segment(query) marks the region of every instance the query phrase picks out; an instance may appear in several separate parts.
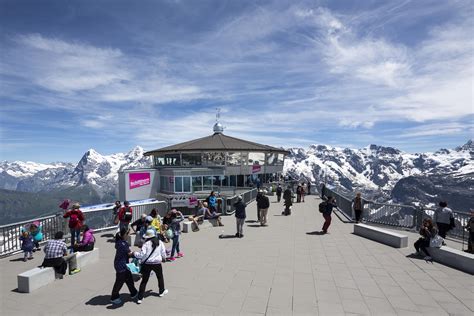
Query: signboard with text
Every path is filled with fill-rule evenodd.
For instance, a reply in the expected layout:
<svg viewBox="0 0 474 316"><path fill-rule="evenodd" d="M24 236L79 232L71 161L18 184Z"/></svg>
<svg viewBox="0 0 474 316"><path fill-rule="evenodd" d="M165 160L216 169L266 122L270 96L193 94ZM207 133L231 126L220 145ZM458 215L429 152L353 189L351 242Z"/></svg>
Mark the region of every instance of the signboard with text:
<svg viewBox="0 0 474 316"><path fill-rule="evenodd" d="M193 208L198 205L198 200L196 196L178 195L180 196L173 196L171 200L171 207L182 207Z"/></svg>
<svg viewBox="0 0 474 316"><path fill-rule="evenodd" d="M256 173L261 171L261 165L255 164L253 165L252 166L252 173Z"/></svg>
<svg viewBox="0 0 474 316"><path fill-rule="evenodd" d="M150 185L151 181L150 173L146 172L148 173L130 173L129 176L129 188L132 189L148 185Z"/></svg>

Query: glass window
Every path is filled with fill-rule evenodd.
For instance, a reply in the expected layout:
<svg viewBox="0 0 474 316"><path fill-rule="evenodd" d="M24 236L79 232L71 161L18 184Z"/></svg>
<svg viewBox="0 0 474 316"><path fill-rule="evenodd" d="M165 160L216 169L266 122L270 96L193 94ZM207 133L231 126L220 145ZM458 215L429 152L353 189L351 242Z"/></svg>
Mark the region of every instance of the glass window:
<svg viewBox="0 0 474 316"><path fill-rule="evenodd" d="M164 158L166 167L167 166L180 166L181 164L180 158L180 154L166 154Z"/></svg>
<svg viewBox="0 0 474 316"><path fill-rule="evenodd" d="M231 152L227 153L227 165L230 166L238 166L242 164L242 157L241 152Z"/></svg>
<svg viewBox="0 0 474 316"><path fill-rule="evenodd" d="M241 155L241 165L248 165L248 152L242 152Z"/></svg>
<svg viewBox="0 0 474 316"><path fill-rule="evenodd" d="M183 192L191 192L191 178L189 177L183 177Z"/></svg>
<svg viewBox="0 0 474 316"><path fill-rule="evenodd" d="M201 166L202 162L201 161L201 154L199 153L184 153L180 156L182 156L182 166Z"/></svg>
<svg viewBox="0 0 474 316"><path fill-rule="evenodd" d="M278 154L276 153L267 153L267 165L276 165L277 163L278 158Z"/></svg>
<svg viewBox="0 0 474 316"><path fill-rule="evenodd" d="M278 154L277 166L278 165L283 165L284 163L284 155L282 154Z"/></svg>
<svg viewBox="0 0 474 316"><path fill-rule="evenodd" d="M161 156L160 157L154 156L154 162L155 166L161 166L165 165L165 158Z"/></svg>
<svg viewBox="0 0 474 316"><path fill-rule="evenodd" d="M174 177L174 188L175 188L174 192L183 192L183 177Z"/></svg>
<svg viewBox="0 0 474 316"><path fill-rule="evenodd" d="M237 186L237 177L235 175L231 175L230 178L230 186L235 187Z"/></svg>
<svg viewBox="0 0 474 316"><path fill-rule="evenodd" d="M244 184L244 175L237 175L237 185L238 187L242 187L246 186Z"/></svg>
<svg viewBox="0 0 474 316"><path fill-rule="evenodd" d="M221 185L224 187L228 187L229 185L229 176L221 176Z"/></svg>
<svg viewBox="0 0 474 316"><path fill-rule="evenodd" d="M213 180L214 180L212 176L204 176L203 179L203 190L212 190L212 186Z"/></svg>
<svg viewBox="0 0 474 316"><path fill-rule="evenodd" d="M250 152L248 155L248 159L249 165L264 165L265 163L265 155L264 153Z"/></svg>
<svg viewBox="0 0 474 316"><path fill-rule="evenodd" d="M209 166L218 166L225 165L225 152L207 152L202 155L203 164Z"/></svg>
<svg viewBox="0 0 474 316"><path fill-rule="evenodd" d="M202 177L200 176L196 177L192 177L192 184L193 192L198 191L202 191Z"/></svg>
<svg viewBox="0 0 474 316"><path fill-rule="evenodd" d="M220 176L214 176L213 179L213 189L216 189L220 187L221 185L221 183Z"/></svg>

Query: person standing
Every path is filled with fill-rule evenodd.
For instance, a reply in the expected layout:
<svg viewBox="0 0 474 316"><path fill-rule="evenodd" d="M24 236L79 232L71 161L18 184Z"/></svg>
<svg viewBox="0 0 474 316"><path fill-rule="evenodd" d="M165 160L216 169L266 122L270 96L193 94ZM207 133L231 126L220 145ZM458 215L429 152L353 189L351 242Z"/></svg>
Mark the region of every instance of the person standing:
<svg viewBox="0 0 474 316"><path fill-rule="evenodd" d="M290 186L289 185L285 191L284 190L283 196L285 208L284 212L282 214L286 216L291 215L291 210L293 195L292 191Z"/></svg>
<svg viewBox="0 0 474 316"><path fill-rule="evenodd" d="M138 292L135 286L131 272L127 269L127 265L129 262L129 258L133 257L133 253L130 249L127 239L129 234L129 229L122 227L115 237L115 246L116 252L114 260L114 266L116 273L116 277L115 282L113 286L111 297L111 304L117 305L122 303L119 293L125 282L130 292L132 300L136 300L138 296Z"/></svg>
<svg viewBox="0 0 474 316"><path fill-rule="evenodd" d="M177 256L175 257L180 258L184 256L184 255L180 250L180 242L179 238L181 233L181 224L180 224L184 219L184 218L183 214L179 211L175 209L171 210L171 222L168 227L172 230L173 234L172 241L173 241L172 248L170 256L169 261L174 261L175 259L174 255L176 251L177 252Z"/></svg>
<svg viewBox="0 0 474 316"><path fill-rule="evenodd" d="M360 223L360 222L364 207L364 201L361 197L361 193L357 191L356 196L352 201L352 208L354 211L355 215L355 219L356 223Z"/></svg>
<svg viewBox="0 0 474 316"><path fill-rule="evenodd" d="M113 220L115 224L118 224L119 222L118 218L118 214L120 210L122 207L121 201L117 200L114 205L113 210Z"/></svg>
<svg viewBox="0 0 474 316"><path fill-rule="evenodd" d="M144 294L151 272L154 271L157 277L159 288L158 296L162 297L168 293L168 289L165 289L162 266L162 262L164 262L166 257L166 252L164 244L157 236L155 230L148 229L143 237L145 240L140 252L135 252L134 256L140 260L141 267L142 279L139 288L137 304L141 304L144 297Z"/></svg>
<svg viewBox="0 0 474 316"><path fill-rule="evenodd" d="M208 203L209 208L211 211L211 213L218 213L217 204L217 200L216 193L213 191L211 191L211 192L207 199L206 199Z"/></svg>
<svg viewBox="0 0 474 316"><path fill-rule="evenodd" d="M120 231L123 227L128 229L133 217L133 210L130 205L130 202L126 201L124 201L124 206L120 209L118 214L119 224L119 229Z"/></svg>
<svg viewBox="0 0 474 316"><path fill-rule="evenodd" d="M443 239L447 237L446 236L447 232L451 229L454 224L454 220L453 211L449 208L447 206L447 202L443 201L442 201L440 202L439 203L439 207L435 212L435 221L439 231L439 234Z"/></svg>
<svg viewBox="0 0 474 316"><path fill-rule="evenodd" d="M264 191L263 190L262 195L259 201L257 201L257 208L259 209L260 213L260 222L261 226L266 226L267 224L267 218L268 210L270 205L269 198L266 196Z"/></svg>
<svg viewBox="0 0 474 316"><path fill-rule="evenodd" d="M74 247L75 243L79 241L80 233L82 225L84 220L84 216L81 210L80 209L80 204L78 203L74 203L71 210L67 211L63 216L65 218L69 218L69 222L68 225L70 230L71 236L71 252L73 252Z"/></svg>
<svg viewBox="0 0 474 316"><path fill-rule="evenodd" d="M23 230L19 239L20 239L21 243L21 250L23 251L24 255L23 261L25 262L29 260L33 259L34 239L30 232L27 230Z"/></svg>
<svg viewBox="0 0 474 316"><path fill-rule="evenodd" d="M246 215L246 206L244 202L243 204L242 196L239 195L237 201L234 205L235 209L236 224L237 230L236 237L240 238L244 237L243 232L243 226L245 221Z"/></svg>
<svg viewBox="0 0 474 316"><path fill-rule="evenodd" d="M308 189L307 194L308 195L312 194L311 193L311 182L308 182L307 189Z"/></svg>
<svg viewBox="0 0 474 316"><path fill-rule="evenodd" d="M33 249L33 251L37 251L41 250L40 245L39 243L43 240L42 226L39 221L35 221L30 225L29 230L34 240L35 249Z"/></svg>
<svg viewBox="0 0 474 316"><path fill-rule="evenodd" d="M320 196L322 200L327 200L326 193L326 186L323 182L321 185L321 191Z"/></svg>
<svg viewBox="0 0 474 316"><path fill-rule="evenodd" d="M282 194L282 190L283 191L281 186L279 183L276 189L277 201L279 203L280 203Z"/></svg>
<svg viewBox="0 0 474 316"><path fill-rule="evenodd" d="M301 188L301 201L304 202L306 201L304 199L306 194L307 188L307 187L305 183L302 183Z"/></svg>
<svg viewBox="0 0 474 316"><path fill-rule="evenodd" d="M259 208L260 203L259 203L262 198L263 194L263 191L262 190L258 190L257 197L256 195L257 209L257 222L260 222L261 221L260 214L260 206Z"/></svg>
<svg viewBox="0 0 474 316"><path fill-rule="evenodd" d="M471 217L470 218L467 223L465 227L468 230L469 234L468 245L467 252L472 253L474 253L474 209L471 209L470 212Z"/></svg>
<svg viewBox="0 0 474 316"><path fill-rule="evenodd" d="M300 203L301 201L302 189L301 185L298 184L297 187L296 191L297 197L297 201L295 202Z"/></svg>
<svg viewBox="0 0 474 316"><path fill-rule="evenodd" d="M337 207L336 201L334 197L330 196L328 196L325 208L323 214L325 221L322 228L322 233L325 234L328 232L328 229L331 223L332 219L331 215L332 215L333 208Z"/></svg>

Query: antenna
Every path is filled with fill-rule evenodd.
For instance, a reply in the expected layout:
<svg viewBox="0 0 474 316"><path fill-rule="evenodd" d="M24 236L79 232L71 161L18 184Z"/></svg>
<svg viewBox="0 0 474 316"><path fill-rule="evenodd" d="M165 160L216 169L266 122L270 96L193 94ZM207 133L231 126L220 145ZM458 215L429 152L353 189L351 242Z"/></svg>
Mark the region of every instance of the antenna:
<svg viewBox="0 0 474 316"><path fill-rule="evenodd" d="M219 122L220 116L221 108L216 108L216 122Z"/></svg>
<svg viewBox="0 0 474 316"><path fill-rule="evenodd" d="M214 125L213 130L215 134L222 134L224 130L224 126L218 121L220 120L221 108L216 108L216 123Z"/></svg>

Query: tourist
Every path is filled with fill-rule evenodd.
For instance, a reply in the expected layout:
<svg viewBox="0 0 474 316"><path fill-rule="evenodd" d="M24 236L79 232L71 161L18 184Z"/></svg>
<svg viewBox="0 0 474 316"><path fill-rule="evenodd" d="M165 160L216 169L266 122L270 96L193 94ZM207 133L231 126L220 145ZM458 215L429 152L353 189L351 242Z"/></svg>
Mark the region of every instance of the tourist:
<svg viewBox="0 0 474 316"><path fill-rule="evenodd" d="M364 207L364 201L361 197L361 193L357 191L356 196L352 201L352 208L354 211L355 215L355 219L356 223L360 223Z"/></svg>
<svg viewBox="0 0 474 316"><path fill-rule="evenodd" d="M209 196L208 196L206 200L212 213L216 213L218 212L217 205L217 200L216 193L213 191L212 190Z"/></svg>
<svg viewBox="0 0 474 316"><path fill-rule="evenodd" d="M327 200L326 193L326 186L323 182L321 185L321 191L320 196L322 200Z"/></svg>
<svg viewBox="0 0 474 316"><path fill-rule="evenodd" d="M41 266L44 267L53 267L57 273L62 275L66 274L68 264L69 262L69 274L72 275L81 271L77 266L76 253L67 254L67 247L63 239L64 234L61 230L55 234L54 239L48 241L44 248L45 256L44 260Z"/></svg>
<svg viewBox="0 0 474 316"><path fill-rule="evenodd" d="M153 218L150 216L146 216L144 223L144 224L137 233L137 235L135 238L134 246L136 246L140 248L142 247L145 240L143 239L143 235L145 235L146 231L150 229L155 231L156 234L156 228L151 225L152 221L153 223Z"/></svg>
<svg viewBox="0 0 474 316"><path fill-rule="evenodd" d="M276 189L277 201L279 203L280 203L282 194L282 190L283 191L281 186L279 183Z"/></svg>
<svg viewBox="0 0 474 316"><path fill-rule="evenodd" d="M70 230L71 236L71 250L72 252L75 244L75 243L79 241L80 235L80 231L84 220L84 216L81 210L80 209L80 204L78 203L74 203L71 210L67 211L63 216L65 218L69 218L69 222L68 225Z"/></svg>
<svg viewBox="0 0 474 316"><path fill-rule="evenodd" d="M124 206L120 209L118 214L119 224L119 230L123 229L121 228L123 227L128 229L129 225L133 218L133 210L130 205L130 202L126 201L124 201Z"/></svg>
<svg viewBox="0 0 474 316"><path fill-rule="evenodd" d="M136 233L140 232L141 228L145 225L145 221L147 216L147 214L142 214L141 217L132 223L130 225L131 229Z"/></svg>
<svg viewBox="0 0 474 316"><path fill-rule="evenodd" d="M184 256L184 255L180 250L180 242L179 238L181 233L181 227L180 223L184 220L184 218L183 214L175 209L174 209L172 210L171 211L171 222L169 225L169 229L171 229L172 233L172 240L173 242L170 256L169 261L174 261L175 259L174 255L176 251L177 252L177 256L175 257L180 258Z"/></svg>
<svg viewBox="0 0 474 316"><path fill-rule="evenodd" d="M307 187L305 183L303 182L301 186L301 201L304 202L306 201L304 200L305 198Z"/></svg>
<svg viewBox="0 0 474 316"><path fill-rule="evenodd" d="M325 220L325 221L322 228L322 234L326 234L331 223L332 219L331 215L333 210L333 208L337 208L337 206L335 198L331 196L328 196L324 211L323 213L322 213Z"/></svg>
<svg viewBox="0 0 474 316"><path fill-rule="evenodd" d="M83 232L83 236L82 241L78 244L74 245L74 251L80 251L85 252L94 250L95 238L93 234L95 232L91 229L90 229L88 225L84 225L82 228Z"/></svg>
<svg viewBox="0 0 474 316"><path fill-rule="evenodd" d="M310 195L311 193L311 182L308 182L307 189L307 195Z"/></svg>
<svg viewBox="0 0 474 316"><path fill-rule="evenodd" d="M240 238L244 237L243 232L243 226L245 221L246 215L246 206L244 202L243 204L242 196L239 195L237 201L234 205L235 209L235 213L237 230L236 237Z"/></svg>
<svg viewBox="0 0 474 316"><path fill-rule="evenodd" d="M297 197L297 201L295 202L300 203L301 201L302 191L302 187L299 183L296 190Z"/></svg>
<svg viewBox="0 0 474 316"><path fill-rule="evenodd" d="M266 196L264 191L262 191L260 199L257 202L257 207L259 210L260 218L259 222L260 221L261 226L266 226L267 224L267 220L268 210L270 205L269 198Z"/></svg>
<svg viewBox="0 0 474 316"><path fill-rule="evenodd" d="M219 213L214 212L211 208L206 208L204 211L204 219L208 219L206 220L212 219L216 219L218 224L218 226L224 226L221 220L221 214ZM205 204L204 202L203 204Z"/></svg>
<svg viewBox="0 0 474 316"><path fill-rule="evenodd" d="M159 216L156 208L154 208L150 211L150 215L152 218L151 226L156 230L157 234L161 234L162 230L162 225L160 216Z"/></svg>
<svg viewBox="0 0 474 316"><path fill-rule="evenodd" d="M439 201L439 207L435 212L435 219L436 225L439 231L439 235L444 239L445 238L448 231L453 227L454 227L454 219L453 212L449 207L448 209L447 204L445 201L441 201L440 203Z"/></svg>
<svg viewBox="0 0 474 316"><path fill-rule="evenodd" d="M285 208L284 212L281 213L286 216L291 215L291 208L292 204L293 194L291 190L291 187L288 185L287 189L284 191L283 196Z"/></svg>
<svg viewBox="0 0 474 316"><path fill-rule="evenodd" d="M433 224L432 220L429 218L425 218L423 221L422 227L420 229L419 233L421 236L414 244L415 249L417 255L421 255L420 248L425 254L424 260L428 260L428 261L432 260L432 259L427 249L430 245L430 239L434 237L438 233L436 229Z"/></svg>
<svg viewBox="0 0 474 316"><path fill-rule="evenodd" d="M21 245L21 250L23 251L24 255L23 261L25 262L29 260L33 259L34 239L33 237L28 230L23 230L23 231L19 239L20 239Z"/></svg>
<svg viewBox="0 0 474 316"><path fill-rule="evenodd" d="M188 221L189 220L193 222L192 227L193 232L198 231L200 230L198 226L200 221L201 223L204 217L204 214L207 208L204 207L204 203L207 203L205 202L199 201L198 203L198 207L197 207L195 212L194 215L188 217Z"/></svg>
<svg viewBox="0 0 474 316"><path fill-rule="evenodd" d="M474 253L474 209L471 209L470 214L471 216L467 223L465 227L468 231L469 232L468 241L468 247L467 252L472 253Z"/></svg>
<svg viewBox="0 0 474 316"><path fill-rule="evenodd" d="M35 221L30 225L29 230L30 234L32 235L35 247L36 248L32 250L34 251L32 252L41 250L40 245L39 243L43 240L42 226L39 221Z"/></svg>
<svg viewBox="0 0 474 316"><path fill-rule="evenodd" d="M156 232L152 229L148 229L143 237L145 240L140 252L135 252L134 256L140 260L141 268L142 280L140 284L137 303L141 304L144 297L144 293L146 288L146 285L149 279L151 271L154 271L158 279L159 291L158 296L161 297L167 294L169 290L165 289L162 267L162 262L164 262L166 257L166 251L163 242L156 236Z"/></svg>
<svg viewBox="0 0 474 316"><path fill-rule="evenodd" d="M261 199L263 195L263 190L259 190L258 189L256 198L257 206L257 222L260 222L261 221L260 214L260 209L259 204L260 206L259 202Z"/></svg>
<svg viewBox="0 0 474 316"><path fill-rule="evenodd" d="M118 214L120 210L122 207L121 201L117 200L114 205L113 210L113 219L115 224L117 224L119 223Z"/></svg>
<svg viewBox="0 0 474 316"><path fill-rule="evenodd" d="M132 300L136 300L138 296L138 292L135 287L132 275L127 266L130 257L133 257L133 253L130 249L127 239L129 234L129 228L122 227L115 237L115 246L116 252L114 260L114 266L116 273L116 278L113 287L111 296L111 300L112 304L117 305L122 303L119 293L124 283L126 284L130 292Z"/></svg>

